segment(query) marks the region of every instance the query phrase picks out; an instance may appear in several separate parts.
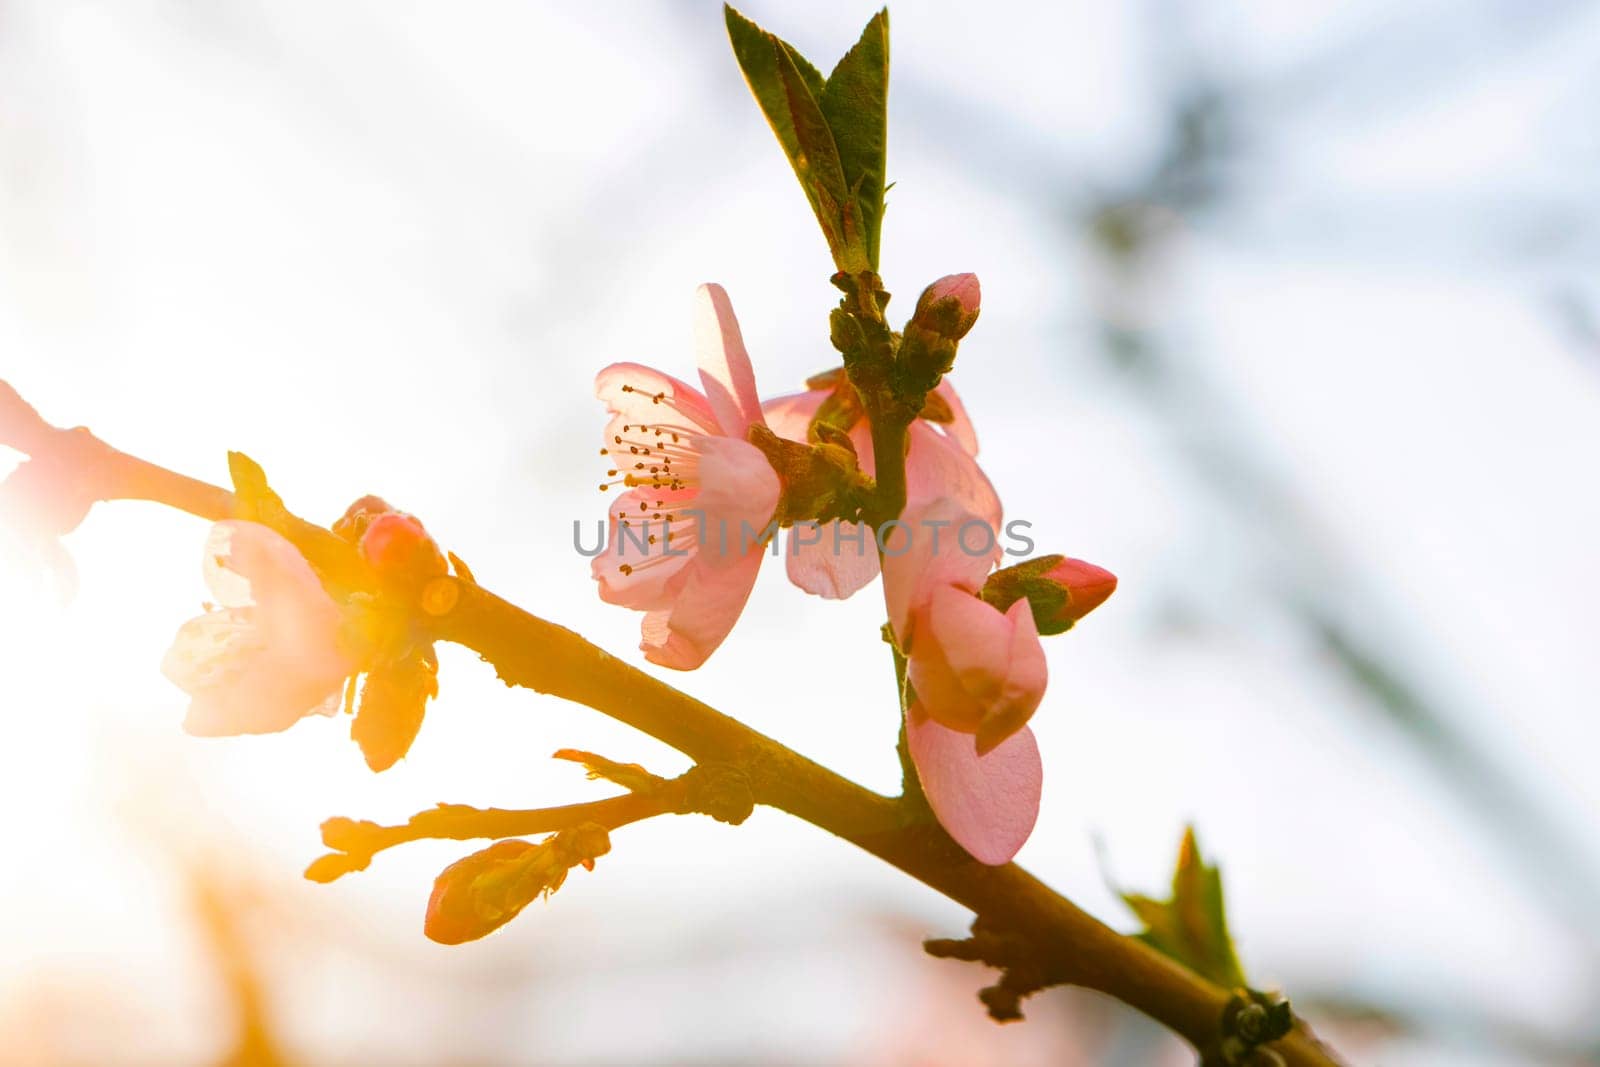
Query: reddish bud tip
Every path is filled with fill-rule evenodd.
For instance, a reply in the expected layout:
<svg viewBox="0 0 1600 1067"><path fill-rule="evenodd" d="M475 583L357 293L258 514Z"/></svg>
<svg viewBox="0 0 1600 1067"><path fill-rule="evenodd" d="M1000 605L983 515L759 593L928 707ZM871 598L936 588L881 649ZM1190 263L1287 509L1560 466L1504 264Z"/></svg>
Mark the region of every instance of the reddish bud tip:
<svg viewBox="0 0 1600 1067"><path fill-rule="evenodd" d="M928 286L919 297L912 319L912 323L935 332L953 341L958 341L969 331L979 314L981 302L981 289L977 275L970 273L946 275Z"/></svg>
<svg viewBox="0 0 1600 1067"><path fill-rule="evenodd" d="M1065 558L1044 576L1061 586L1068 594L1066 616L1075 622L1083 617L1110 597L1117 587L1117 578L1107 570L1085 561L1069 558Z"/></svg>
<svg viewBox="0 0 1600 1067"><path fill-rule="evenodd" d="M371 517L360 542L361 552L382 576L408 581L421 581L447 574L448 566L444 556L418 519L405 513L391 511Z"/></svg>
<svg viewBox="0 0 1600 1067"><path fill-rule="evenodd" d="M1000 610L1007 610L1019 600L1027 598L1041 636L1064 632L1107 599L1116 590L1117 580L1109 571L1084 561L1056 555L1035 558L990 574L981 594L983 599Z"/></svg>
<svg viewBox="0 0 1600 1067"><path fill-rule="evenodd" d="M353 502L331 528L338 535L353 544L358 544L372 519L377 516L395 510L379 496L369 494Z"/></svg>
<svg viewBox="0 0 1600 1067"><path fill-rule="evenodd" d="M927 287L922 295L921 301L935 301L947 298L954 298L960 303L963 310L974 315L979 311L981 299L981 288L978 277L973 273L968 272L944 276Z"/></svg>

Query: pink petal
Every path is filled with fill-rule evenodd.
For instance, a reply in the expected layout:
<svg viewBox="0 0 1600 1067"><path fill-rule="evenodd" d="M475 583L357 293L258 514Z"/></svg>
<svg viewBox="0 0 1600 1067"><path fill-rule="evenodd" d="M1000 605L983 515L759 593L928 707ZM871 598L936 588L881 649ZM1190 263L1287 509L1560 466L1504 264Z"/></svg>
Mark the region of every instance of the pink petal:
<svg viewBox="0 0 1600 1067"><path fill-rule="evenodd" d="M897 527L882 531L886 548L882 562L886 602L892 626L903 648L910 648L915 640L911 630L916 613L938 587L952 585L975 593L980 588L993 562L987 555L972 555L961 549L957 534L965 522L982 521L953 499L941 498L908 506Z"/></svg>
<svg viewBox="0 0 1600 1067"><path fill-rule="evenodd" d="M975 736L973 744L981 755L1024 727L1041 703L1047 680L1047 667L1030 607L1021 600L1005 614L966 592L947 586L934 592L922 614L908 666L908 676L924 711L943 725Z"/></svg>
<svg viewBox="0 0 1600 1067"><path fill-rule="evenodd" d="M925 625L919 626L916 648L932 645L941 649L959 685L972 696L985 699L998 695L1008 667L1014 626L1010 618L975 595L951 585L934 590L925 609Z"/></svg>
<svg viewBox="0 0 1600 1067"><path fill-rule="evenodd" d="M769 428L778 436L800 442L807 441L809 426L817 411L829 394L824 390L811 390L768 400L762 406L763 414Z"/></svg>
<svg viewBox="0 0 1600 1067"><path fill-rule="evenodd" d="M778 477L756 446L729 438L709 438L701 441L700 476L703 485L695 503L703 515L704 539L683 572L681 585L670 608L650 612L643 621L641 649L650 661L684 671L698 667L719 647L737 620L750 593L767 547L759 538L776 510L780 489Z"/></svg>
<svg viewBox="0 0 1600 1067"><path fill-rule="evenodd" d="M203 563L204 576L216 602L225 607L258 606L257 622L266 640L292 650L315 650L335 645L340 623L340 612L305 558L287 539L262 524L238 520L227 520L214 524L208 536Z"/></svg>
<svg viewBox="0 0 1600 1067"><path fill-rule="evenodd" d="M806 592L828 599L845 599L867 585L877 576L879 568L876 544L871 529L856 523L832 522L815 529L799 525L791 527L785 550L787 575L794 584ZM820 536L820 540L812 542L811 536Z"/></svg>
<svg viewBox="0 0 1600 1067"><path fill-rule="evenodd" d="M948 378L943 378L934 390L946 403L952 413L951 422L934 424L946 435L953 440L969 455L975 457L979 450L975 429L962 402Z"/></svg>
<svg viewBox="0 0 1600 1067"><path fill-rule="evenodd" d="M1007 671L1000 700L992 705L976 734L976 749L981 754L989 752L1022 729L1041 704L1048 682L1047 662L1031 608L1025 601L1018 601L1007 612L1012 638Z"/></svg>
<svg viewBox="0 0 1600 1067"><path fill-rule="evenodd" d="M970 735L951 730L925 716L920 708L913 705L906 717L908 746L931 809L949 834L979 862L997 866L1009 862L1028 839L1037 820L1042 789L1042 763L1034 734L1025 727L983 757L976 754Z"/></svg>
<svg viewBox="0 0 1600 1067"><path fill-rule="evenodd" d="M278 732L312 713L332 714L338 707L343 683L352 666L332 647L298 649L268 642L260 627L257 608L240 608L211 612L183 624L161 666L164 674L193 698L183 727L196 737Z"/></svg>
<svg viewBox="0 0 1600 1067"><path fill-rule="evenodd" d="M945 646L920 633L918 645L907 657L907 678L924 713L948 728L959 731L968 736L970 746L976 747L975 734L982 722L984 709L967 691L949 661Z"/></svg>
<svg viewBox="0 0 1600 1067"><path fill-rule="evenodd" d="M920 503L946 497L971 514L965 521L987 524L987 532L976 526L966 535L963 543L973 552L980 552L992 542L993 547L986 557L991 567L999 557L1002 516L1001 503L992 485L975 460L954 441L922 422L916 422L908 429L909 445L906 461L908 512Z"/></svg>
<svg viewBox="0 0 1600 1067"><path fill-rule="evenodd" d="M605 439L611 443L624 424L653 424L669 420L675 412L701 432L714 433L718 430L716 417L708 401L698 390L676 378L638 363L623 362L610 365L600 371L595 380L595 393L613 417L607 427Z"/></svg>
<svg viewBox="0 0 1600 1067"><path fill-rule="evenodd" d="M694 539L674 532L673 541L666 540L666 513L696 506L697 492L638 487L622 493L611 503L605 548L591 560L591 572L603 601L639 610L654 610L667 607L675 591L671 582L686 566ZM632 524L626 537L619 528L624 518ZM649 536L656 536L656 544L649 543ZM683 524L674 522L674 531Z"/></svg>
<svg viewBox="0 0 1600 1067"><path fill-rule="evenodd" d="M708 399L724 434L743 439L750 425L764 421L756 389L752 366L728 296L720 285L709 283L699 287L696 293L695 314L695 342L701 379Z"/></svg>
<svg viewBox="0 0 1600 1067"><path fill-rule="evenodd" d="M686 581L671 608L649 612L642 622L640 648L650 662L677 670L693 670L702 665L726 638L735 624L753 588L763 557L764 547L754 547L744 553L722 557L720 566L692 566L685 570Z"/></svg>
<svg viewBox="0 0 1600 1067"><path fill-rule="evenodd" d="M279 732L312 715L335 716L342 707L342 688L337 688L320 696L299 691L283 692L266 689L241 689L231 693L207 693L192 700L183 723L184 731L194 737L212 737L254 735ZM290 713L290 708L304 709Z"/></svg>
<svg viewBox="0 0 1600 1067"><path fill-rule="evenodd" d="M185 729L203 735L271 732L284 729L303 716L322 709L331 696L336 702L344 679L356 669L353 659L341 645L341 612L297 549L279 534L258 523L232 520L216 523L208 536L204 558L204 574L214 597L228 609L206 614L183 625L163 663L163 672L193 697Z"/></svg>
<svg viewBox="0 0 1600 1067"><path fill-rule="evenodd" d="M781 488L778 476L762 452L747 441L725 438L703 438L700 442L699 477L701 483L695 506L703 512L707 526L707 544L714 542L719 549L724 540L716 532L725 525L729 551L737 550L742 523L752 536L764 529L776 510Z"/></svg>

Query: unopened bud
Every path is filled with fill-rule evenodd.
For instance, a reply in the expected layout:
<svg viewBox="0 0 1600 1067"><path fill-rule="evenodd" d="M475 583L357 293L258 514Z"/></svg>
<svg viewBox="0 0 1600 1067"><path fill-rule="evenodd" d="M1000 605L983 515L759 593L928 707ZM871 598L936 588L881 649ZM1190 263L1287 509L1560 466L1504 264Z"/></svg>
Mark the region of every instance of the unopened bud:
<svg viewBox="0 0 1600 1067"><path fill-rule="evenodd" d="M971 272L944 276L928 286L920 296L911 320L912 325L931 331L952 342L961 340L970 330L979 315L982 291L977 276Z"/></svg>
<svg viewBox="0 0 1600 1067"><path fill-rule="evenodd" d="M349 506L343 516L330 527L335 533L352 544L359 544L371 521L376 517L394 510L387 502L380 497L369 494L358 499Z"/></svg>
<svg viewBox="0 0 1600 1067"><path fill-rule="evenodd" d="M1039 633L1049 635L1064 632L1108 598L1116 590L1117 580L1110 572L1087 562L1058 555L1050 555L1002 569L990 575L981 593L983 599L1001 611L1009 609L1016 601L1026 598L1029 602Z"/></svg>
<svg viewBox="0 0 1600 1067"><path fill-rule="evenodd" d="M401 512L390 511L370 518L360 542L362 554L383 577L407 583L417 583L448 573L448 564L443 554L417 518Z"/></svg>
<svg viewBox="0 0 1600 1067"><path fill-rule="evenodd" d="M516 881L547 847L518 839L501 841L451 864L437 877L428 903L424 924L424 934L437 943L452 945L482 938L513 919L544 887L536 878L528 891L515 901L497 890L501 885Z"/></svg>
<svg viewBox="0 0 1600 1067"><path fill-rule="evenodd" d="M537 844L518 839L502 840L447 867L436 879L425 916L424 929L426 937L443 944L458 944L484 937L516 917L533 899L559 889L573 866L593 867L595 859L611 850L608 829L596 823L585 823L559 833Z"/></svg>

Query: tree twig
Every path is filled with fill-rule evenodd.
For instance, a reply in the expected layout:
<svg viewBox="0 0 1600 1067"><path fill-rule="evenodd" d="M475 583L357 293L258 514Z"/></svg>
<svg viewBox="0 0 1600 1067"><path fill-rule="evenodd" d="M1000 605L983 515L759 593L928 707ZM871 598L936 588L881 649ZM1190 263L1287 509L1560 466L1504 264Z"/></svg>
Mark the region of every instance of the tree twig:
<svg viewBox="0 0 1600 1067"><path fill-rule="evenodd" d="M581 703L668 744L699 763L735 768L735 793L789 813L854 844L973 911L987 930L1025 942L1052 978L1107 993L1160 1022L1190 1042L1205 1057L1215 1053L1230 994L1137 941L1112 930L1014 864L990 868L973 859L932 820L914 817L897 801L869 791L601 649L570 630L529 613L473 583L459 582L459 598L440 616L416 610L436 637L474 650L509 684ZM99 500L135 499L157 501L212 521L235 515L234 495L99 444L98 449L74 453L95 465L92 481ZM372 582L352 546L325 529L285 513L279 528L313 563L355 586ZM0 389L0 445L48 450L59 437L39 430L37 416L8 386ZM1339 1061L1302 1027L1273 1046L1289 1065L1332 1067Z"/></svg>

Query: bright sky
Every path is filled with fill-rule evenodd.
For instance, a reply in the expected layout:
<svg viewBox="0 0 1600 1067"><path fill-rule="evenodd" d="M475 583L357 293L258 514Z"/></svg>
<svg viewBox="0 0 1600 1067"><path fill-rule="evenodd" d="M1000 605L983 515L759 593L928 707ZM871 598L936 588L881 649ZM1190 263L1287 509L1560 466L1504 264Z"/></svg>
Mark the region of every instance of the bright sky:
<svg viewBox="0 0 1600 1067"><path fill-rule="evenodd" d="M1048 773L1043 818L1021 861L1100 916L1128 925L1100 877L1097 838L1124 883L1157 889L1187 818L1222 862L1250 972L1289 988L1495 1009L1542 1027L1576 1027L1593 1001L1596 961L1405 742L1338 681L1283 610L1283 594L1309 594L1395 656L1588 852L1572 861L1595 872L1600 506L1600 357L1553 313L1552 293L1594 301L1593 169L1600 20L1554 6L1534 23L1518 4L940 5L896 6L885 275L901 309L936 275L975 269L985 308L955 373L1009 516L1030 519L1042 547L1101 562L1122 577L1119 594L1079 630L1049 643L1052 691L1036 722ZM602 515L593 371L619 358L690 371L690 296L698 281L728 286L766 394L789 391L833 361L824 330L828 263L803 201L738 77L713 3L611 9L303 4L97 5L26 0L5 6L0 73L0 371L52 421L86 424L118 447L217 481L229 447L255 455L301 515L331 519L367 491L416 513L494 589L622 654L637 644L637 615L598 603L570 526ZM0 878L0 999L26 1003L48 976L90 974L174 1019L208 995L169 854L218 847L308 929L283 1002L293 1034L324 1049L414 1051L484 1025L484 1056L525 1026L552 1060L690 1056L714 1013L732 1060L771 1049L828 1060L870 1034L896 983L927 981L915 939L960 931L962 912L808 827L766 813L739 831L678 819L619 832L614 855L487 943L444 951L419 936L428 882L460 847L401 849L331 888L296 881L328 814L397 819L441 800L523 807L603 795L547 753L570 744L671 773L681 758L590 713L504 688L469 654L445 652L441 695L409 759L382 777L367 773L341 721L312 721L274 738L202 742L181 735L182 700L156 670L173 630L199 607L202 524L156 508L102 507L71 541L83 591L65 612L0 560L0 648L7 649L0 810L10 812ZM877 789L896 784L892 695L876 588L841 606L807 599L769 567L740 627L707 668L672 682ZM1164 410L1110 369L1095 341L1093 296L1105 284L1075 211L1140 174L1159 150L1165 93L1198 70L1237 93L1248 135L1232 201L1178 234L1161 265L1151 321L1204 405ZM1331 564L1308 571L1277 529L1224 506L1194 473L1199 449L1220 440L1294 490L1294 524ZM822 62L847 46L870 6L748 11ZM619 985L659 1005L624 1027L563 1025L598 1013ZM552 957L582 972L558 994L518 995ZM155 1037L180 1056L200 1055L216 1035L179 1023ZM899 915L881 950L857 959L854 930ZM1461 1051L1393 1048L1393 1064L1464 1063ZM986 1047L1016 1063L1040 1052L1010 1027ZM738 1009L712 1011L683 989L715 988ZM383 1027L332 1009L329 1001L365 1004Z"/></svg>

